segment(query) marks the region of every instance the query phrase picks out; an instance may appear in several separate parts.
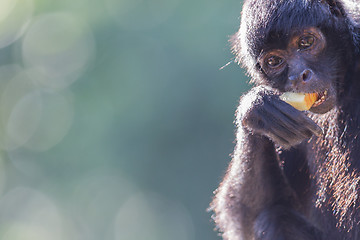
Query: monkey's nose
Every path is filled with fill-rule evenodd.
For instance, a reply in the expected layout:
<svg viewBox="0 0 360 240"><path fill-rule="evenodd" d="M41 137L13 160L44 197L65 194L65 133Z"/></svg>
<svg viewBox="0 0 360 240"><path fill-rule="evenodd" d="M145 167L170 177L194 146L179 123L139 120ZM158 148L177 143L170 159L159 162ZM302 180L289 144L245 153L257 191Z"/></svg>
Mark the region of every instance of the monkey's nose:
<svg viewBox="0 0 360 240"><path fill-rule="evenodd" d="M310 69L306 69L301 73L301 77L300 79L304 82L305 82L311 79L313 74L313 73Z"/></svg>

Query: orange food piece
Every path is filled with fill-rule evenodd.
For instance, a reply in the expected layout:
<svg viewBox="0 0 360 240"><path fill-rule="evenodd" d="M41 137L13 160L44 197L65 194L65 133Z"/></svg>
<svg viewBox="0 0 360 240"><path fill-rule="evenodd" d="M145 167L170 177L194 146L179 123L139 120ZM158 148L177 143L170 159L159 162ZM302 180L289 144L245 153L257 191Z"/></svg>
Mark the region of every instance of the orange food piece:
<svg viewBox="0 0 360 240"><path fill-rule="evenodd" d="M313 105L318 99L318 94L316 93L308 93L306 94L305 95L305 100L307 108L310 109Z"/></svg>
<svg viewBox="0 0 360 240"><path fill-rule="evenodd" d="M301 111L309 110L317 100L318 98L318 94L316 93L300 93L288 92L284 92L280 97L280 99L286 102L295 108Z"/></svg>

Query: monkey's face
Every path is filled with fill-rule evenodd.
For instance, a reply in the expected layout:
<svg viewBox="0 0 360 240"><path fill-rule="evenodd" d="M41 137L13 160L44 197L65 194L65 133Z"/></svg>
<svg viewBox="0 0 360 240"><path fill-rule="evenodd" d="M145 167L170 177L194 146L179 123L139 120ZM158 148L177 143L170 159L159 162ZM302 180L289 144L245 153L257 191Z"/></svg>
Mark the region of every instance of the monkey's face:
<svg viewBox="0 0 360 240"><path fill-rule="evenodd" d="M266 83L282 92L317 93L318 98L310 111L317 113L325 113L334 107L336 102L336 92L335 83L344 79L344 69L342 59L337 52L330 47L331 42L327 40L325 36L320 29L313 27L297 29L286 36L285 42L283 36L277 40L277 34L274 34L270 41L265 45L267 46L258 57L257 62L259 69Z"/></svg>

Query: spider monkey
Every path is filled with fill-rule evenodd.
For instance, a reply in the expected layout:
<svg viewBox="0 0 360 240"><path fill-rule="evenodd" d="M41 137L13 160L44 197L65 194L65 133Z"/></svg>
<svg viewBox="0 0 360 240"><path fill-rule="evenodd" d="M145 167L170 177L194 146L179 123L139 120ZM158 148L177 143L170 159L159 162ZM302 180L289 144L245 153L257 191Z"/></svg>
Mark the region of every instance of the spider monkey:
<svg viewBox="0 0 360 240"><path fill-rule="evenodd" d="M216 191L211 207L216 225L224 240L319 240L351 240L360 239L360 63L359 45L360 39L360 0L244 0L239 31L231 39L233 52L237 62L246 68L254 86L251 90L241 97L236 113L236 144L229 167L223 180ZM278 98L283 92L314 93L318 96L313 106L307 111L300 111Z"/></svg>

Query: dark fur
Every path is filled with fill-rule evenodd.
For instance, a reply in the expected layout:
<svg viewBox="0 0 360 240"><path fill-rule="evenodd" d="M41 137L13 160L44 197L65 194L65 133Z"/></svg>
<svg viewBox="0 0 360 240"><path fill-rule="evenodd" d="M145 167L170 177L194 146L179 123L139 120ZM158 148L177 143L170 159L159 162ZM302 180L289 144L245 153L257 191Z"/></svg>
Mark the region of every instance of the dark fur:
<svg viewBox="0 0 360 240"><path fill-rule="evenodd" d="M249 0L244 3L240 31L232 37L232 48L238 62L246 68L256 86L241 99L236 118L237 132L236 137L237 141L232 160L223 181L217 190L211 207L214 212L214 219L224 240L250 240L254 239L281 240L286 239L299 240L312 239L341 240L360 239L360 116L359 22L360 18L360 1L310 0ZM335 82L337 99L333 109L324 114L306 113L325 133L319 137L314 136L309 140L294 139L290 146L281 150L270 138L258 133L256 129L273 123L277 114L267 116L268 122L257 120L252 116L248 117L250 111L265 115L276 110L278 106L286 108L274 98L268 98L274 91L265 85L281 92L281 86L272 83L261 70L257 63L258 56L265 50L286 44L291 29L313 25L321 29L328 41L327 52L334 61L333 65L337 67L339 62L345 62L345 77ZM315 129L305 118L299 115L294 119L300 119L298 125L304 136L309 133L309 128ZM328 70L337 73L340 69L332 69L332 63L327 63ZM251 117L252 131L245 127L249 122Z"/></svg>

